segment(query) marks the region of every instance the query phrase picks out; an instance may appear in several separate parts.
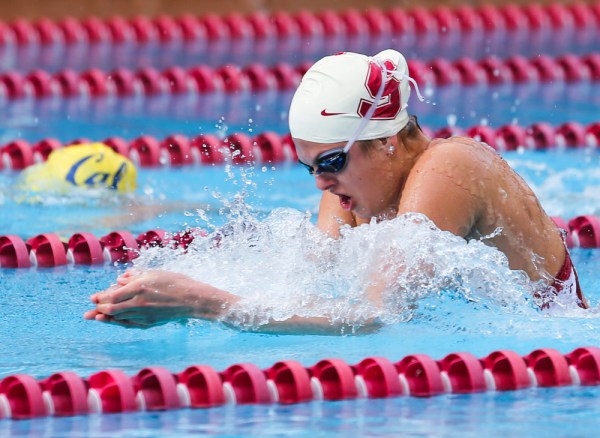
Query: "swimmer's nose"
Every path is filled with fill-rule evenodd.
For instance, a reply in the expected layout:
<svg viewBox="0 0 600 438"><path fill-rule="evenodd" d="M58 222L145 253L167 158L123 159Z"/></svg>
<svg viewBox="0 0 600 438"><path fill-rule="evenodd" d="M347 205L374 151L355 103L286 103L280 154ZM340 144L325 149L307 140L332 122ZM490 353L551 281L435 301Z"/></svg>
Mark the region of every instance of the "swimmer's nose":
<svg viewBox="0 0 600 438"><path fill-rule="evenodd" d="M319 190L324 191L328 190L334 186L336 182L336 180L335 176L329 173L323 173L319 175L315 175L315 179L316 185Z"/></svg>

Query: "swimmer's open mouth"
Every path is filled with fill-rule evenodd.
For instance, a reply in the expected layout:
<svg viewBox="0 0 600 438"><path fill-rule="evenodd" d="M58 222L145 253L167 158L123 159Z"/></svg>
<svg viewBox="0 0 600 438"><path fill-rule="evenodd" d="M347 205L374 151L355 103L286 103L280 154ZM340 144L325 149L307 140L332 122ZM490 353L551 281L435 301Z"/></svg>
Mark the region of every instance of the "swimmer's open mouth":
<svg viewBox="0 0 600 438"><path fill-rule="evenodd" d="M348 196L338 194L339 200L340 198L340 203L341 207L345 210L351 210L352 206L352 198Z"/></svg>

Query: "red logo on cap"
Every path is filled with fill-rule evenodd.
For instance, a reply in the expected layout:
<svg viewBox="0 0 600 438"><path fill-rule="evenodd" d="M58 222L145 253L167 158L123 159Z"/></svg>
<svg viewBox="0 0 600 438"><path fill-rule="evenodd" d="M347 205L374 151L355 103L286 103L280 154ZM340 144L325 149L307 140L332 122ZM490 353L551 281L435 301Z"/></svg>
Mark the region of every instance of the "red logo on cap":
<svg viewBox="0 0 600 438"><path fill-rule="evenodd" d="M393 76L388 75L387 82L384 87L381 99L372 117L373 120L387 120L394 119L398 114L401 108L400 81ZM381 85L381 67L374 63L370 63L365 85L371 97L375 98ZM365 117L368 111L375 102L365 99L361 99L357 112L361 117ZM389 60L385 60L387 71L393 71L397 67Z"/></svg>
<svg viewBox="0 0 600 438"><path fill-rule="evenodd" d="M329 116L344 115L349 113L343 113L345 112L339 113L335 113L327 112L326 108L321 111L321 115L324 116Z"/></svg>

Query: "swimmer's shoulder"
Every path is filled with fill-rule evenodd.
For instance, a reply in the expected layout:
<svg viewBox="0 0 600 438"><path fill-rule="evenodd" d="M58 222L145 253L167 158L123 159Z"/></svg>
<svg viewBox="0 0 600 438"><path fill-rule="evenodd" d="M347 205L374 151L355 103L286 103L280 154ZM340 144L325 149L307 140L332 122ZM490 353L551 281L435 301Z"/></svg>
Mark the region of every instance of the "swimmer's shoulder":
<svg viewBox="0 0 600 438"><path fill-rule="evenodd" d="M491 164L491 161L497 158L497 154L490 146L486 144L467 137L456 136L445 139L440 138L432 140L420 159L417 164L420 166L433 166L452 167L457 169L472 170L486 168Z"/></svg>

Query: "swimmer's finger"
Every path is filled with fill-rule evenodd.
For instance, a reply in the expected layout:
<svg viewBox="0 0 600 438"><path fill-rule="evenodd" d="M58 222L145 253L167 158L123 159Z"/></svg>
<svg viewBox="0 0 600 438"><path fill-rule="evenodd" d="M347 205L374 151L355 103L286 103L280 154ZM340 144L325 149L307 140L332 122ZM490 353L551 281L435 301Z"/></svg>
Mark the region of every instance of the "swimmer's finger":
<svg viewBox="0 0 600 438"><path fill-rule="evenodd" d="M93 294L89 298L91 302L95 304L99 303L104 294L111 292L119 288L121 286L115 285L111 285L110 287L103 291L97 292Z"/></svg>
<svg viewBox="0 0 600 438"><path fill-rule="evenodd" d="M127 284L129 283L134 279L135 279L138 274L134 271L128 270L117 278L117 284L122 286Z"/></svg>
<svg viewBox="0 0 600 438"><path fill-rule="evenodd" d="M139 293L141 292L136 282L132 282L122 286L115 286L114 288L110 288L103 292L97 293L97 301L94 302L97 304L114 304L129 300L135 297Z"/></svg>
<svg viewBox="0 0 600 438"><path fill-rule="evenodd" d="M136 307L132 307L131 303L127 301L123 302L113 303L115 302L101 303L97 304L96 309L98 312L106 315L113 316L121 315L128 312L136 311L140 308Z"/></svg>
<svg viewBox="0 0 600 438"><path fill-rule="evenodd" d="M97 310L91 310L89 311L88 311L83 314L83 318L87 320L92 320L96 319L96 316L100 314L99 313Z"/></svg>

